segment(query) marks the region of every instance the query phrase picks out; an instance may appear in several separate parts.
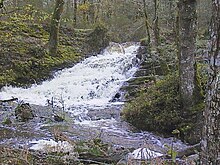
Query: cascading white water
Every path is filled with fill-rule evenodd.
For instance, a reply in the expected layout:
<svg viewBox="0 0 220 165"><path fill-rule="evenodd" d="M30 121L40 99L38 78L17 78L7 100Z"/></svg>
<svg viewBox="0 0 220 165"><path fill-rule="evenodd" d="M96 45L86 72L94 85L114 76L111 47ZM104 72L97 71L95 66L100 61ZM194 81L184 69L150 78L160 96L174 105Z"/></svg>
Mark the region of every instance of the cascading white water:
<svg viewBox="0 0 220 165"><path fill-rule="evenodd" d="M103 114L109 115L109 111L115 108L109 101L113 98L125 81L132 77L137 69L136 65L137 63L136 55L139 44L126 44L122 45L114 44L112 46L107 48L103 53L96 56L89 57L80 63L71 68L57 72L53 80L44 82L40 85L34 85L30 88L25 89L23 88L10 87L12 86L2 88L0 94L0 100L7 99L14 97L32 104L43 105L47 104L47 102L53 98L54 103L59 106L61 100L65 105L65 110L70 111L74 121L74 125L67 122L71 129L67 130L83 138L91 138L96 132L101 139L105 142L126 147L137 147L146 145L146 142L161 150L164 150L164 144L172 143L173 146L178 146L178 148L184 147L186 146L179 142L173 143L172 139L162 139L146 132L147 133L133 133L129 131L129 127L118 119L111 116L111 114L105 118L103 118ZM45 140L44 137L48 138L44 131L50 124L46 124L46 128L44 122L35 125L31 125L29 129L33 132L30 133L34 135L34 131L39 132L40 139L43 134L43 136L38 145L31 149L35 149L42 145L45 147L62 145L55 148L63 148L68 149L67 143L58 143L51 140ZM98 113L93 113L96 117L99 112L102 116L100 117L92 119L88 114L93 110L98 110ZM141 150L149 152L149 150L144 149L134 151L133 156L137 158ZM30 140L29 144L38 143L35 139L37 137L33 137L28 140ZM16 145L18 144L18 138L13 139ZM25 145L27 139L25 135L24 137ZM121 109L120 105L118 110L116 107L116 111ZM21 129L16 127L17 131ZM53 123L51 123L51 127L53 127ZM76 127L76 125L80 125L80 127ZM9 140L7 138L4 143Z"/></svg>
<svg viewBox="0 0 220 165"><path fill-rule="evenodd" d="M96 56L89 57L82 62L74 66L74 67L57 72L54 79L50 81L46 81L39 85L34 85L30 88L25 89L23 88L10 87L5 87L1 89L0 95L0 99L8 99L14 97L29 103L34 104L41 105L45 105L47 101L53 99L54 102L58 104L62 100L66 107L69 107L79 105L94 105L98 106L105 105L109 102L119 89L122 86L123 82L130 78L134 74L137 69L133 63L135 58L136 52L139 46L138 44L132 44L123 47L123 51L121 50L119 51L116 44L106 49L103 53ZM122 49L121 45L119 49Z"/></svg>

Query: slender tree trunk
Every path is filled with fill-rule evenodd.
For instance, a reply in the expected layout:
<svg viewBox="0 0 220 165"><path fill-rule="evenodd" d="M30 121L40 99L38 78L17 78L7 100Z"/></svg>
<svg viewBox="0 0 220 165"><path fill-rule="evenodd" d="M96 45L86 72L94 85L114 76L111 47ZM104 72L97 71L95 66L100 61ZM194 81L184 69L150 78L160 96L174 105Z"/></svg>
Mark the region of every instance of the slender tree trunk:
<svg viewBox="0 0 220 165"><path fill-rule="evenodd" d="M204 112L204 119L205 123L204 124L202 146L201 160L201 164L214 165L219 165L220 163L220 65L218 64L220 59L219 60L220 54L219 55L220 41L220 0L213 0L212 15L211 29L210 48L209 56L210 62L210 69L207 95L206 96L206 108Z"/></svg>
<svg viewBox="0 0 220 165"><path fill-rule="evenodd" d="M168 22L169 26L168 24L169 28L171 25L171 28L174 32L175 30L175 4L174 6L175 2L176 1L170 0L169 1L169 12L170 10L169 15L169 19L168 21L169 23Z"/></svg>
<svg viewBox="0 0 220 165"><path fill-rule="evenodd" d="M176 38L175 37L175 42L177 50L177 55L179 63L180 65L180 49L181 51L180 46L180 26L179 19L180 21L179 14L179 10L177 10L176 13L175 22L174 31ZM179 3L177 3L177 7L179 8ZM179 65L178 66L179 68Z"/></svg>
<svg viewBox="0 0 220 165"><path fill-rule="evenodd" d="M71 0L67 0L66 3L66 9L65 14L66 18L68 18L69 20L71 13L71 6L72 8L71 4Z"/></svg>
<svg viewBox="0 0 220 165"><path fill-rule="evenodd" d="M196 20L197 22L196 15L196 0L180 0L178 5L179 11L179 61L179 65L180 87L180 91L184 110L189 110L194 104L194 97L196 90L196 64L195 60L196 48Z"/></svg>
<svg viewBox="0 0 220 165"><path fill-rule="evenodd" d="M95 16L95 23L99 22L97 23L99 23L101 19L101 15L100 17L101 13L101 1L97 1L96 5Z"/></svg>
<svg viewBox="0 0 220 165"><path fill-rule="evenodd" d="M150 30L149 27L149 23L147 11L146 4L146 0L143 0L144 9L145 23L146 28L147 42L149 46L151 42Z"/></svg>
<svg viewBox="0 0 220 165"><path fill-rule="evenodd" d="M154 0L154 34L156 47L157 46L161 45L160 44L160 37L159 34L160 36L159 32L160 34L159 29L159 23L158 12L159 4L158 0Z"/></svg>
<svg viewBox="0 0 220 165"><path fill-rule="evenodd" d="M55 8L52 16L50 28L50 34L48 46L49 50L49 55L54 56L58 55L57 54L58 40L59 29L61 16L61 15L63 11L64 4L64 0L56 0Z"/></svg>
<svg viewBox="0 0 220 165"><path fill-rule="evenodd" d="M74 11L73 15L74 19L73 17L74 22L74 26L76 26L77 20L77 8L78 8L77 4L77 0L74 0Z"/></svg>
<svg viewBox="0 0 220 165"><path fill-rule="evenodd" d="M83 10L83 21L86 22L87 22L87 15L85 10ZM86 4L86 0L83 0L83 4L85 5Z"/></svg>

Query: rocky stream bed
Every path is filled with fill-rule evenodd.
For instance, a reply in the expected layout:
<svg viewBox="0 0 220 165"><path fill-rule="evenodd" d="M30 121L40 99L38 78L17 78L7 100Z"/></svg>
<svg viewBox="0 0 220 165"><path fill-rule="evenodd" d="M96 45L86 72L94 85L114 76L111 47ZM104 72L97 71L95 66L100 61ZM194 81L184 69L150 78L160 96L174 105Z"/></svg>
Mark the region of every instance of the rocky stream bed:
<svg viewBox="0 0 220 165"><path fill-rule="evenodd" d="M148 132L142 132L137 130L121 119L120 114L123 107L123 98L118 99L119 94L117 93L135 73L137 69L137 60L136 56L137 52L132 49L138 48L138 45L134 46L130 44L123 45L124 47L123 51L117 51L122 49L117 44L113 44L113 49L106 49L108 53L104 56L93 57L89 60L82 62L83 66L79 65L72 69L65 69L55 76L56 80L52 80L39 85L33 86L28 89L6 87L2 89L0 107L0 151L1 155L0 160L1 164L119 164L127 164L134 165L142 162L146 164L150 162L156 164L163 164L165 160L169 163L184 164L191 164L195 158L187 157L183 160L183 155L192 155L186 153L188 146L180 141L172 137L168 138L160 137ZM3 96L7 98L9 96L13 96L16 98L3 99ZM57 100L53 100L60 95L63 96ZM65 104L74 104L69 106ZM47 105L40 105L43 103Z"/></svg>

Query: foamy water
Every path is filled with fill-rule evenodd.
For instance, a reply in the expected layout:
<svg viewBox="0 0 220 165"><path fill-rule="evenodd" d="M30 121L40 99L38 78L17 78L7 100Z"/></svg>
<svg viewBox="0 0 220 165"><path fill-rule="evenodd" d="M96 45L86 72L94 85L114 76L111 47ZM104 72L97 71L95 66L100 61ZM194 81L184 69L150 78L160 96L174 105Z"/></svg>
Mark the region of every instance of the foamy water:
<svg viewBox="0 0 220 165"><path fill-rule="evenodd" d="M0 93L0 99L9 99L13 97L17 98L26 102L33 104L42 105L46 105L48 101L53 99L54 104L58 105L65 104L65 107L78 106L85 105L96 106L100 106L108 104L111 99L117 92L124 82L130 78L131 78L137 69L135 66L134 62L136 58L136 52L139 46L136 44L134 44L123 48L123 51L119 51L115 49L111 49L107 48L103 53L96 56L89 57L80 63L71 68L60 71L56 73L54 79L50 81L46 81L39 85L34 85L30 88L24 89L25 88L7 87L3 87Z"/></svg>

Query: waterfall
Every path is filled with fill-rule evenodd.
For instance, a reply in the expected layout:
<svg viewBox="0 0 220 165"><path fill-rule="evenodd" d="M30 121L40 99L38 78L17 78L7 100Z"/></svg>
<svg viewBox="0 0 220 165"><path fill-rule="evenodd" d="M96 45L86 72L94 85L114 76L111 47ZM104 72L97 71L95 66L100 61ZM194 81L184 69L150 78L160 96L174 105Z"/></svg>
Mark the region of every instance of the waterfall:
<svg viewBox="0 0 220 165"><path fill-rule="evenodd" d="M64 69L54 74L54 79L46 81L38 85L34 84L29 88L21 88L9 86L3 87L0 92L0 100L15 98L31 104L42 105L47 105L51 101L57 106L62 107L65 103L65 112L68 116L66 121L60 124L66 128L72 137L81 139L101 138L104 143L110 143L116 146L122 146L126 148L136 148L140 146L146 146L146 141L149 146L154 146L163 152L165 144L171 144L179 148L186 147L178 141L174 142L171 138L164 139L147 132L136 133L130 132L130 126L120 120L120 114L121 106L116 103L111 102L112 98L118 93L124 82L130 79L137 70L138 62L136 56L139 45L134 43L130 43L120 44L113 43L101 53L96 56L92 56L77 64L71 68ZM22 144L26 146L28 140L30 145L37 143L32 149L37 149L41 146L48 148L48 146L60 146L58 148L64 148L68 149L68 143L58 142L51 140L51 131L60 123L47 122L49 121L39 117L49 115L50 119L57 111L59 115L59 108L53 112L49 107L33 106L34 107L38 107L36 111L40 114L30 121L24 124L15 124L4 126L0 124L3 130L11 131L7 128L11 128L13 133L11 133L2 137L4 139L0 144L6 143L15 145ZM130 156L139 158L138 155L141 154L149 153L148 149L142 148L130 153ZM43 113L48 110L49 113ZM6 110L2 113L8 113ZM155 155L154 151L150 153Z"/></svg>
<svg viewBox="0 0 220 165"><path fill-rule="evenodd" d="M136 65L134 61L136 61L136 55L139 45L134 43L128 43L120 45L118 44L112 44L101 53L96 56L92 56L77 64L71 68L61 70L57 72L52 80L46 81L39 85L32 85L32 87L26 89L22 88L13 87L9 86L3 87L0 93L0 99L9 99L14 97L29 103L39 105L46 105L48 101L52 99L57 104L63 102L66 107L87 105L91 106L100 105L100 106L108 104L109 102L117 92L126 80L132 77L137 69ZM123 49L119 52L119 48Z"/></svg>

